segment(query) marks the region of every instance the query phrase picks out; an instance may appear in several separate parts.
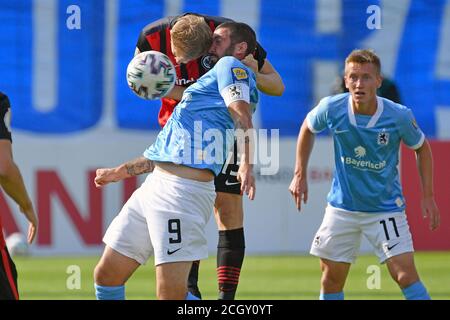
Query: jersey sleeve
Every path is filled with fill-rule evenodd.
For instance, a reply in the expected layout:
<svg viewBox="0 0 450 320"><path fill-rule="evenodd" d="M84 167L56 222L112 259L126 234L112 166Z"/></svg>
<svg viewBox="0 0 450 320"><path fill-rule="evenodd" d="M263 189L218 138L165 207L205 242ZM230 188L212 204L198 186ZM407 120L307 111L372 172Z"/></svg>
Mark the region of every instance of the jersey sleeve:
<svg viewBox="0 0 450 320"><path fill-rule="evenodd" d="M220 59L216 65L216 73L219 91L224 100L227 107L233 102L240 100L250 103L250 72L240 61L233 57L224 57Z"/></svg>
<svg viewBox="0 0 450 320"><path fill-rule="evenodd" d="M0 94L0 140L5 139L11 141L12 141L10 125L11 116L10 105L9 100L7 96L1 93Z"/></svg>
<svg viewBox="0 0 450 320"><path fill-rule="evenodd" d="M139 35L136 47L142 52L153 50L163 52L161 53L166 53L165 50L166 47L165 42L165 30L171 26L171 22L175 21L177 17L166 17L152 22L144 27Z"/></svg>
<svg viewBox="0 0 450 320"><path fill-rule="evenodd" d="M329 96L321 100L318 105L314 108L308 113L306 118L308 127L310 131L314 133L318 133L322 131L327 128L327 122L329 106Z"/></svg>
<svg viewBox="0 0 450 320"><path fill-rule="evenodd" d="M140 52L151 51L152 49L149 43L146 38L144 31L141 31L140 36L139 34L138 40L136 46L136 48L138 48Z"/></svg>
<svg viewBox="0 0 450 320"><path fill-rule="evenodd" d="M415 150L421 147L425 139L425 136L421 129L419 128L411 110L407 109L405 116L402 118L400 126L400 133L402 141L410 148Z"/></svg>

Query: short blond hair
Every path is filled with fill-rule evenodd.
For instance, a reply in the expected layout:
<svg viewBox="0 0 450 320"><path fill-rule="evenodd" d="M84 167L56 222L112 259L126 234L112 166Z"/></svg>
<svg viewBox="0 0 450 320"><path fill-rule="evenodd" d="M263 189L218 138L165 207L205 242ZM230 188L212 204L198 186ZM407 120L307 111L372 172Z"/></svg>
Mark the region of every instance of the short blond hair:
<svg viewBox="0 0 450 320"><path fill-rule="evenodd" d="M348 65L350 63L357 63L361 64L366 63L370 63L374 65L376 67L378 74L381 74L381 64L380 59L373 50L367 49L354 49L348 56L345 61L345 65Z"/></svg>
<svg viewBox="0 0 450 320"><path fill-rule="evenodd" d="M207 53L212 44L212 32L210 28L203 17L195 15L186 15L179 18L171 29L170 33L173 45L179 50L186 54L188 58L195 59Z"/></svg>

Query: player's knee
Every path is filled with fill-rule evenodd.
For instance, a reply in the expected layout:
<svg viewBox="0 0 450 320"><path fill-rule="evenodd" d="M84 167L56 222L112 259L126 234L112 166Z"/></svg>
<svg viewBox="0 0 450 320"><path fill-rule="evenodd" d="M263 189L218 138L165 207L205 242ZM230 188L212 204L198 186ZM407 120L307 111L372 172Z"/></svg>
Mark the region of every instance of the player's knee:
<svg viewBox="0 0 450 320"><path fill-rule="evenodd" d="M236 213L234 209L229 206L222 206L216 210L218 210L219 218L222 220L220 221L228 220L232 219L235 215Z"/></svg>
<svg viewBox="0 0 450 320"><path fill-rule="evenodd" d="M399 272L395 275L393 275L393 278L401 288L405 288L418 281L419 281L419 279L418 275L414 272Z"/></svg>
<svg viewBox="0 0 450 320"><path fill-rule="evenodd" d="M216 207L218 216L219 223L224 226L228 229L232 229L241 228L243 223L243 214L242 210L239 206L229 205L223 205L219 207Z"/></svg>
<svg viewBox="0 0 450 320"><path fill-rule="evenodd" d="M321 279L321 286L324 292L331 293L335 292L339 292L343 290L345 279L341 279L341 278L333 274L325 271Z"/></svg>
<svg viewBox="0 0 450 320"><path fill-rule="evenodd" d="M108 286L114 286L123 285L124 281L110 268L104 264L102 263L98 263L94 270L94 280L97 285Z"/></svg>
<svg viewBox="0 0 450 320"><path fill-rule="evenodd" d="M97 264L94 270L94 280L96 284L101 285L106 285L107 279L107 273L104 269L101 263L100 263L98 264Z"/></svg>
<svg viewBox="0 0 450 320"><path fill-rule="evenodd" d="M216 209L220 211L227 212L236 211L242 208L242 196L234 194L220 192L219 194L218 192L214 205Z"/></svg>

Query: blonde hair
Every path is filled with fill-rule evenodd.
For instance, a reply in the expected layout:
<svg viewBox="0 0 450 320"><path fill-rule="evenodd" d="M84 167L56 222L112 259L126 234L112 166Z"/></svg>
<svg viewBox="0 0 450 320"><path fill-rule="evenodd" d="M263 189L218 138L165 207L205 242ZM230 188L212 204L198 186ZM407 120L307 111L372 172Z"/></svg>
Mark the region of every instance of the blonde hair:
<svg viewBox="0 0 450 320"><path fill-rule="evenodd" d="M375 53L373 50L367 49L354 49L348 56L345 61L346 65L352 62L361 64L366 63L371 63L376 67L378 74L381 74L381 63L379 58Z"/></svg>
<svg viewBox="0 0 450 320"><path fill-rule="evenodd" d="M187 58L195 59L207 53L212 44L212 32L210 28L203 17L195 15L186 15L179 18L171 29L170 33L173 45L179 50L186 54Z"/></svg>

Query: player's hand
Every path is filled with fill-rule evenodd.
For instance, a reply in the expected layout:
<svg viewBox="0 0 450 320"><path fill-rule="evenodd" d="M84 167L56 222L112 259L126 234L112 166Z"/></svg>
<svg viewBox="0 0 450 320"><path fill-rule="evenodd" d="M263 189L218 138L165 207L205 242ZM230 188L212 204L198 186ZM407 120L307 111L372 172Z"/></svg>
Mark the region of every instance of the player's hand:
<svg viewBox="0 0 450 320"><path fill-rule="evenodd" d="M305 204L306 204L308 199L308 185L306 179L303 179L296 175L294 175L294 176L289 187L290 192L294 198L295 203L298 210L301 211L301 203L302 199Z"/></svg>
<svg viewBox="0 0 450 320"><path fill-rule="evenodd" d="M241 192L242 194L246 194L250 200L253 200L255 196L256 188L255 183L255 179L253 173L253 169L251 165L249 165L241 164L238 171L237 176L237 180L242 183L241 184Z"/></svg>
<svg viewBox="0 0 450 320"><path fill-rule="evenodd" d="M34 211L34 207L30 204L27 208L21 207L20 206L20 211L25 215L29 222L28 232L27 237L27 241L30 245L32 243L35 237L37 231L38 225L38 219Z"/></svg>
<svg viewBox="0 0 450 320"><path fill-rule="evenodd" d="M248 54L243 60L241 60L242 63L253 70L255 73L255 75L258 71L258 61L254 58L252 54Z"/></svg>
<svg viewBox="0 0 450 320"><path fill-rule="evenodd" d="M438 228L440 224L440 213L438 208L433 197L422 198L422 209L423 217L425 218L429 217L429 227L431 231L432 231Z"/></svg>
<svg viewBox="0 0 450 320"><path fill-rule="evenodd" d="M116 182L122 179L118 176L116 168L102 168L96 170L96 176L94 180L95 185L98 189L99 188L112 182Z"/></svg>

